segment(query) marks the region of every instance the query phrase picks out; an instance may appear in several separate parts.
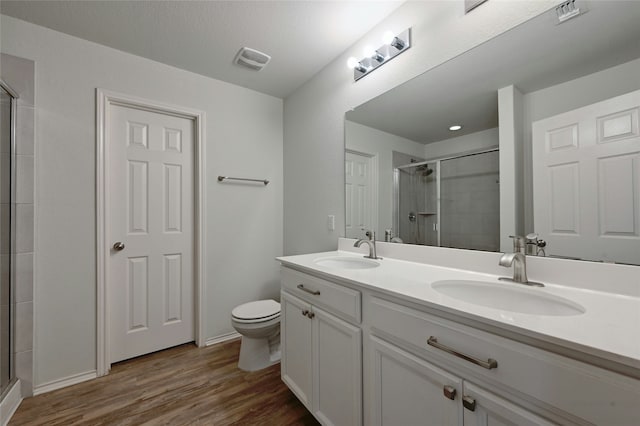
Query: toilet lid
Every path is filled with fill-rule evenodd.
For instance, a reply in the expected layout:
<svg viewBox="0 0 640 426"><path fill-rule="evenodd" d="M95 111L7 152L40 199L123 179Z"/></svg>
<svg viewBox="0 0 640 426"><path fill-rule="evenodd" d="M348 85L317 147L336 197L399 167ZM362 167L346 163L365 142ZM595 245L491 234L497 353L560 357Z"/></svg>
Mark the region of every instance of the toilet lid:
<svg viewBox="0 0 640 426"><path fill-rule="evenodd" d="M232 316L239 319L249 320L252 319L258 319L272 317L279 314L281 308L279 303L270 299L268 300L262 300L246 303L238 306L232 310Z"/></svg>

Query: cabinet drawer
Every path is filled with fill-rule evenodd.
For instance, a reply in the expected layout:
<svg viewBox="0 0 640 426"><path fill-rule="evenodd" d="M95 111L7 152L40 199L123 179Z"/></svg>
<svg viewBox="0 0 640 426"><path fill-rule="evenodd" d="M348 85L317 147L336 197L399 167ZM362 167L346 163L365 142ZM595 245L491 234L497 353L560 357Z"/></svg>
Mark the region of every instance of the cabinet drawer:
<svg viewBox="0 0 640 426"><path fill-rule="evenodd" d="M598 424L621 425L640 424L640 416L637 406L640 399L640 381L537 348L447 320L373 296L371 306L371 322L373 333L392 339L398 344L419 353L433 362L438 361L459 373L461 368L471 372L477 377L485 378L488 383L496 383L524 393L531 402L542 402L577 417L576 422L580 423L580 419ZM463 359L445 351L449 349L484 362L485 366L476 365L469 359ZM437 339L436 345L445 345L438 348L427 343L431 337ZM491 358L497 362L495 368L488 369Z"/></svg>
<svg viewBox="0 0 640 426"><path fill-rule="evenodd" d="M360 292L301 272L286 268L281 268L282 288L298 297L311 303L322 307L335 314L353 322L361 323L361 294Z"/></svg>

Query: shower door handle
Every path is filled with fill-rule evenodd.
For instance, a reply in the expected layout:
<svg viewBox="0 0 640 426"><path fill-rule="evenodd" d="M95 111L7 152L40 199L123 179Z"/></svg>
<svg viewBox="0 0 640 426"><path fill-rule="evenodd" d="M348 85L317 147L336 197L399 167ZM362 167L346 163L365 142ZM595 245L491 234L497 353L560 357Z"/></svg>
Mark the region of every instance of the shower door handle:
<svg viewBox="0 0 640 426"><path fill-rule="evenodd" d="M121 251L125 248L125 244L121 242L117 242L113 244L113 250L117 251Z"/></svg>

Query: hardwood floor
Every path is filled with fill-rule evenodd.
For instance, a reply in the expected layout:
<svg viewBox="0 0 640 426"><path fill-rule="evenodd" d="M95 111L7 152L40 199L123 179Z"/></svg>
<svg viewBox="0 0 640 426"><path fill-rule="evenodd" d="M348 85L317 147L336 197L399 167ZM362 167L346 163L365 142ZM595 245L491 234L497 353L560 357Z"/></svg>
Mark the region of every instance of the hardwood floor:
<svg viewBox="0 0 640 426"><path fill-rule="evenodd" d="M8 425L222 425L319 425L313 417L281 381L279 364L257 372L249 373L239 370L237 364L240 343L240 339L205 348L198 348L191 344L183 345L113 365L110 375L24 400Z"/></svg>

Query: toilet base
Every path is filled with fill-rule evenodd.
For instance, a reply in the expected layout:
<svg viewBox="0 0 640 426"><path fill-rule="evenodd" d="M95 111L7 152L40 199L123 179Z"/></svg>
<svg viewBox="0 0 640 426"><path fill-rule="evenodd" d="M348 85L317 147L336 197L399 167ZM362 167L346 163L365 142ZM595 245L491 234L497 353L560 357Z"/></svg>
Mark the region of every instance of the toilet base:
<svg viewBox="0 0 640 426"><path fill-rule="evenodd" d="M279 335L274 338L278 339L277 343L267 338L254 338L242 336L241 346L238 365L238 368L245 371L256 371L270 366L280 362L281 355L279 346Z"/></svg>

